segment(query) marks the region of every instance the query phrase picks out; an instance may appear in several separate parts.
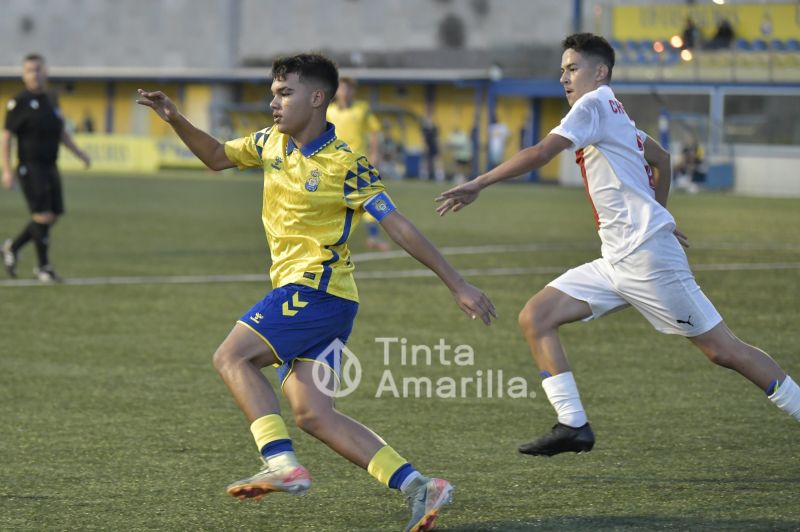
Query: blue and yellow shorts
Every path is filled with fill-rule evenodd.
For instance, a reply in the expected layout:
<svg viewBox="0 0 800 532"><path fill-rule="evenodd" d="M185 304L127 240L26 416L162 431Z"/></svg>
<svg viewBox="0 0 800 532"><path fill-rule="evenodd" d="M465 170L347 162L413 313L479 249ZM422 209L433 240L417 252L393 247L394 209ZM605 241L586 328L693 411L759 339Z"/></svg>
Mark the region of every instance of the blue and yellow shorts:
<svg viewBox="0 0 800 532"><path fill-rule="evenodd" d="M317 361L318 355L326 354L321 360L334 370L341 367L340 362L333 359L340 351L328 348L336 340L346 343L351 332L358 307L356 302L299 284L290 284L271 291L237 321L258 334L274 351L279 361L277 369L280 386L292 371L295 360L306 360Z"/></svg>

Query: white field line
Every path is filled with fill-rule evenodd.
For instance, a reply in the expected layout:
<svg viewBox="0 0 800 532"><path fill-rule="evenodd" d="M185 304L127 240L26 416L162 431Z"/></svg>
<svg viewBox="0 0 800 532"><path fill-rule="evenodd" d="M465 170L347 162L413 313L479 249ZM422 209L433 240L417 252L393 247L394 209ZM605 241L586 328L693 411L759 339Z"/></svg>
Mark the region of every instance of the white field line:
<svg viewBox="0 0 800 532"><path fill-rule="evenodd" d="M63 284L73 286L134 285L171 284L200 284L246 282L268 283L268 275L263 274L206 275L158 276L135 276L76 278L66 279ZM596 243L579 243L465 246L461 247L445 247L440 250L446 255L488 254L499 253L542 251L560 249L594 249L598 247ZM463 275L476 276L557 275L567 270L569 266L544 266L539 267L489 268L460 269ZM776 263L736 263L696 264L691 267L695 271L749 271L772 270L793 270L800 269L800 262L778 262ZM362 280L431 277L435 275L427 268L399 270L356 272L355 277ZM718 249L775 250L800 249L798 245L779 245L766 248L759 244L736 244L716 243L708 246L695 246L701 249ZM353 254L354 262L359 263L407 257L405 251L395 251ZM13 287L42 286L44 284L32 279L0 280L0 287Z"/></svg>

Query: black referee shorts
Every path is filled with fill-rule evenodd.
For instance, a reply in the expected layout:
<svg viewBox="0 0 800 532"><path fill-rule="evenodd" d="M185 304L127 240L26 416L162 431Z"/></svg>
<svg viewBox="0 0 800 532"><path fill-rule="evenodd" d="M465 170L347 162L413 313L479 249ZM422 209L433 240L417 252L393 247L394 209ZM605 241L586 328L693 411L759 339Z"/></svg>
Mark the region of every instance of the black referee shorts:
<svg viewBox="0 0 800 532"><path fill-rule="evenodd" d="M19 164L17 171L20 184L31 213L38 213L51 212L57 215L64 214L64 202L60 175L56 165L31 163Z"/></svg>

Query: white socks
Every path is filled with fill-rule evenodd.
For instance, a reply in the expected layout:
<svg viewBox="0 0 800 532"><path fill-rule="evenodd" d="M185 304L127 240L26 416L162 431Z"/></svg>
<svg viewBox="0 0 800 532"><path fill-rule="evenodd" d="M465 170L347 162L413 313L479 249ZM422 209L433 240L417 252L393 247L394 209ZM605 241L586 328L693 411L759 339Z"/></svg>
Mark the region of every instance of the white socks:
<svg viewBox="0 0 800 532"><path fill-rule="evenodd" d="M271 470L279 470L288 467L296 467L300 466L298 461L294 452L290 451L285 451L272 456L266 459L268 465Z"/></svg>
<svg viewBox="0 0 800 532"><path fill-rule="evenodd" d="M576 428L580 427L587 423L587 417L582 405L574 378L572 372L567 372L546 378L542 381L542 386L550 402L556 411L559 423Z"/></svg>
<svg viewBox="0 0 800 532"><path fill-rule="evenodd" d="M779 385L778 389L774 394L768 397L774 404L795 418L800 422L800 387L787 375L783 382Z"/></svg>
<svg viewBox="0 0 800 532"><path fill-rule="evenodd" d="M550 402L558 414L558 422L576 428L587 423L587 417L582 405L572 372L566 372L542 380L542 386ZM787 375L776 391L769 398L775 405L796 419L800 422L800 387Z"/></svg>
<svg viewBox="0 0 800 532"><path fill-rule="evenodd" d="M412 482L413 481L422 475L417 471L412 472L414 473L409 474L403 482L400 487L400 491L404 494L408 495L407 491Z"/></svg>

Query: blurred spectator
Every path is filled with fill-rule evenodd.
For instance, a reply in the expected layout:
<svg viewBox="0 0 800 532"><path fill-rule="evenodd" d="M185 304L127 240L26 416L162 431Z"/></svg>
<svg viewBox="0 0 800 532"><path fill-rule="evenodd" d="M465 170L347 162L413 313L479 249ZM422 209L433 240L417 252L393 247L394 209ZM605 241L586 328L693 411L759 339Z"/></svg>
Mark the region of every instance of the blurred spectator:
<svg viewBox="0 0 800 532"><path fill-rule="evenodd" d="M510 130L508 126L499 120L496 120L489 126L488 133L489 159L490 167L495 167L503 161L506 148L507 140L510 135Z"/></svg>
<svg viewBox="0 0 800 532"><path fill-rule="evenodd" d="M95 129L94 122L91 114L87 111L84 116L82 123L81 130L84 133L94 133Z"/></svg>
<svg viewBox="0 0 800 532"><path fill-rule="evenodd" d="M682 33L682 38L683 42L682 49L693 49L701 44L701 36L700 31L691 17L687 17L685 26Z"/></svg>
<svg viewBox="0 0 800 532"><path fill-rule="evenodd" d="M403 158L404 150L401 144L388 136L384 136L381 149L381 162L379 168L380 173L384 178L399 179L403 176ZM383 123L383 130L389 130L388 124Z"/></svg>
<svg viewBox="0 0 800 532"><path fill-rule="evenodd" d="M354 153L365 155L373 166L377 167L381 164L379 147L380 143L381 123L371 110L367 102L355 100L356 82L353 78L343 77L339 81L339 86L335 96L335 101L327 108L327 120L335 125L337 137L345 141ZM388 251L392 247L381 237L379 223L369 213L365 213L362 220L367 232L367 238L366 242L368 249L380 251Z"/></svg>
<svg viewBox="0 0 800 532"><path fill-rule="evenodd" d="M356 82L353 78L341 77L334 102L328 107L327 119L335 125L337 137L347 142L351 150L355 153L366 155L374 167L380 163L380 154L379 149L381 129L381 123L371 110L368 103L355 99L356 87Z"/></svg>
<svg viewBox="0 0 800 532"><path fill-rule="evenodd" d="M772 35L773 31L773 27L770 15L766 10L763 15L762 20L760 26L760 32L763 39L768 40Z"/></svg>
<svg viewBox="0 0 800 532"><path fill-rule="evenodd" d="M674 168L676 189L680 190L684 190L691 193L697 192L706 179L706 173L704 163L704 150L693 135L685 144L682 149L680 157L677 164Z"/></svg>
<svg viewBox="0 0 800 532"><path fill-rule="evenodd" d="M728 19L724 18L720 18L718 24L716 33L707 46L708 49L723 49L730 48L732 42L734 38L734 31L732 26Z"/></svg>
<svg viewBox="0 0 800 532"><path fill-rule="evenodd" d="M473 154L472 143L468 135L462 129L458 128L452 132L448 138L448 146L451 151L456 167L454 177L455 183L464 183L471 171L471 165Z"/></svg>
<svg viewBox="0 0 800 532"><path fill-rule="evenodd" d="M438 128L430 116L426 116L421 121L422 133L425 144L425 162L422 169L422 177L429 180L444 181L445 175L440 153L438 135Z"/></svg>

